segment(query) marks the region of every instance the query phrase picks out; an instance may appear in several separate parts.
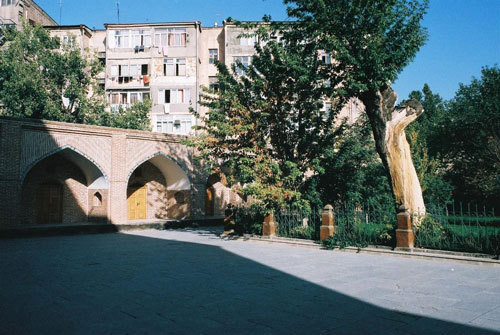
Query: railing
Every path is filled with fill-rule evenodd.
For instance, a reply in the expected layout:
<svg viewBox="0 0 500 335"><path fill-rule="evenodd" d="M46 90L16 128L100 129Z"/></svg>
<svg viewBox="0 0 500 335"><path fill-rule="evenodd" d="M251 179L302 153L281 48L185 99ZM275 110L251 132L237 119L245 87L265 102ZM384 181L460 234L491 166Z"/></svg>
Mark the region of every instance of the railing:
<svg viewBox="0 0 500 335"><path fill-rule="evenodd" d="M341 246L361 246L376 245L395 246L395 237L396 219L394 207L392 204L357 205L347 204L343 204L334 209L336 231L332 243L336 243Z"/></svg>
<svg viewBox="0 0 500 335"><path fill-rule="evenodd" d="M416 247L434 249L467 252L491 254L496 255L500 255L500 217L495 216L494 210L488 210L484 207L469 204L465 205L459 203L458 205L442 206L427 206L427 216L417 214L413 216L412 221L414 226Z"/></svg>
<svg viewBox="0 0 500 335"><path fill-rule="evenodd" d="M455 206L437 206L427 205L426 215L412 214L413 230L408 230L411 235L411 247L454 251L500 255L500 217L495 215L494 211L470 205L459 205ZM379 245L396 247L396 234L397 222L395 208L391 203L385 204L359 205L346 204L338 205L333 209L334 229L328 240L324 242L326 247L335 247ZM319 240L322 222L322 210L305 211L292 208L287 208L274 212L275 234L282 237ZM258 209L245 208L236 210L236 221L243 233L261 234L264 220L264 215Z"/></svg>
<svg viewBox="0 0 500 335"><path fill-rule="evenodd" d="M308 211L291 208L286 208L279 211L275 212L275 219L278 224L277 233L278 236L284 237L315 240L319 240L320 236L321 216L321 210L316 210Z"/></svg>

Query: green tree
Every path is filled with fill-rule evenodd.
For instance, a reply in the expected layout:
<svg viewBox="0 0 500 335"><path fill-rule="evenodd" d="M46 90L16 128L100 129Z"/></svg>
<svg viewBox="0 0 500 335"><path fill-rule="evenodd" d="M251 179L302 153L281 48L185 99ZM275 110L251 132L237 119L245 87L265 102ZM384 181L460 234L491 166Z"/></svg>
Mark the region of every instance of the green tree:
<svg viewBox="0 0 500 335"><path fill-rule="evenodd" d="M389 87L405 66L409 64L425 41L427 33L420 23L427 7L427 1L409 0L283 0L288 6L288 15L296 20L293 29L285 30L284 39L298 45L310 45L319 51L323 50L329 53L334 60L331 65L324 71L324 75L342 95L358 97L363 103L372 128L377 151L385 167L396 201L411 211L424 207L421 189L411 158L409 147L404 134L404 128L423 112L421 105L414 99L396 107L397 94Z"/></svg>
<svg viewBox="0 0 500 335"><path fill-rule="evenodd" d="M447 176L456 189L454 194L457 200L472 201L497 206L500 202L500 70L498 66L492 67L483 67L481 79L473 78L471 83L467 85L461 84L454 98L450 101L445 118L438 124L441 136L436 139L436 145L448 167Z"/></svg>
<svg viewBox="0 0 500 335"><path fill-rule="evenodd" d="M325 148L324 153L319 160L317 174L308 180L303 196L317 207L328 204L337 205L350 204L354 205L375 204L387 204L391 202L392 198L383 165L378 158L374 145L370 127L365 117L361 117L357 122L351 125L345 123L339 127L333 144Z"/></svg>
<svg viewBox="0 0 500 335"><path fill-rule="evenodd" d="M110 113L105 111L97 110L92 111L87 114L83 123L118 128L145 130L151 130L149 116L152 106L152 101L148 99L142 102L138 102L127 108L120 107L119 111Z"/></svg>
<svg viewBox="0 0 500 335"><path fill-rule="evenodd" d="M262 46L256 45L256 54L248 66L238 63L230 69L218 62L218 91L205 90L200 103L210 109L206 116L197 115L203 122L201 135L190 143L199 149L202 157L217 164L225 165L233 176L232 180L245 184L245 188L239 188L241 192L263 202L267 208L300 200L300 189L304 182L306 172L313 170L322 149L332 135L332 123L336 112L335 105L331 112L322 111L323 104L322 99L330 88L320 75L320 70L324 65L317 56L314 49L297 48L268 38L270 33L268 25L261 25L258 32Z"/></svg>
<svg viewBox="0 0 500 335"><path fill-rule="evenodd" d="M447 166L444 162L438 146L442 140L441 131L446 113L446 105L442 98L437 94L433 93L429 86L426 83L421 91L414 91L410 93L409 98L415 99L421 103L425 111L418 119L407 127L406 135L410 146L413 159L419 180L421 184L424 198L426 204L443 205L449 202L452 196L453 186L445 177Z"/></svg>
<svg viewBox="0 0 500 335"><path fill-rule="evenodd" d="M38 25L32 26L24 22L22 31L10 30L4 30L6 42L0 53L0 101L3 106L1 114L8 116L23 117L77 123L85 123L145 129L147 117L142 113L127 112L122 116L111 116L106 109L106 102L103 90L99 88L97 81L97 74L102 71L102 67L96 58L82 57L79 49L62 46L59 38L50 36L49 32ZM129 113L140 116L140 120L131 122L127 117ZM145 106L139 106L135 110L143 108Z"/></svg>

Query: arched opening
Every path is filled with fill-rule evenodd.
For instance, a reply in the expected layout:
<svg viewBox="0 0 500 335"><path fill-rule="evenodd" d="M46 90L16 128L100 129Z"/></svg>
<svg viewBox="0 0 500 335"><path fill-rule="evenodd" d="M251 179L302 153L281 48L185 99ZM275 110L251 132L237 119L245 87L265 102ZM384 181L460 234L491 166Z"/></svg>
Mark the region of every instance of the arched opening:
<svg viewBox="0 0 500 335"><path fill-rule="evenodd" d="M72 148L63 148L39 160L26 172L22 183L21 204L23 209L22 222L27 224L68 223L75 223L107 219L107 205L108 180L94 163ZM98 206L93 205L98 202Z"/></svg>
<svg viewBox="0 0 500 335"><path fill-rule="evenodd" d="M191 199L190 182L185 172L173 161L162 154L159 153L146 160L135 168L130 174L127 186L127 210L128 220L161 219L180 219L187 218L190 213Z"/></svg>
<svg viewBox="0 0 500 335"><path fill-rule="evenodd" d="M227 188L227 181L225 176L223 172L219 170L209 176L207 180L205 192L205 216L223 215L224 210L228 203L229 203L227 197L229 191Z"/></svg>
<svg viewBox="0 0 500 335"><path fill-rule="evenodd" d="M206 187L205 198L205 216L214 216L215 208L215 190L212 186L208 186Z"/></svg>
<svg viewBox="0 0 500 335"><path fill-rule="evenodd" d="M95 192L94 194L93 201L93 206L96 207L102 206L102 196L99 192Z"/></svg>

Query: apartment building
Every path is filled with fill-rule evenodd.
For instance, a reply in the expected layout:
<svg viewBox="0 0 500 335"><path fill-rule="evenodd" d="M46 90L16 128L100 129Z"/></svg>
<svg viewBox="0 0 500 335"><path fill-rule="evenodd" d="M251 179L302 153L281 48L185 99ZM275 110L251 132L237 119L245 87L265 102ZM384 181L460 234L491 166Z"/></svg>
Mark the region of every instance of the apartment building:
<svg viewBox="0 0 500 335"><path fill-rule="evenodd" d="M190 22L178 22L143 24L106 24L106 73L105 88L112 111L118 111L120 107L126 107L146 99L151 99L153 103L151 118L153 131L172 134L189 134L196 121L190 112L190 108L197 110L198 106L198 72L199 48L201 32L201 24L197 21Z"/></svg>
<svg viewBox="0 0 500 335"><path fill-rule="evenodd" d="M50 25L57 25L57 23L40 7L32 0L0 0L0 26L5 27L20 29L22 28L22 19L23 19L32 24L38 23L43 26Z"/></svg>
<svg viewBox="0 0 500 335"><path fill-rule="evenodd" d="M69 48L78 49L83 56L89 52L93 38L93 31L85 25L60 25L55 26L43 26L50 31L51 36L55 37L59 37L61 41L61 46Z"/></svg>

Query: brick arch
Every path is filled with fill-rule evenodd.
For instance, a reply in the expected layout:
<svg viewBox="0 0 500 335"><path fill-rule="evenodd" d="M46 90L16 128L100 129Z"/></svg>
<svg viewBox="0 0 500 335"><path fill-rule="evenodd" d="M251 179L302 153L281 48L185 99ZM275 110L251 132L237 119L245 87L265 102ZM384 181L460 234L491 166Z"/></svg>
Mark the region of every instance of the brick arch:
<svg viewBox="0 0 500 335"><path fill-rule="evenodd" d="M29 166L32 166L34 162L39 161L41 157L46 157L57 150L65 147L69 147L73 148L75 152L82 153L84 157L91 158L91 161L95 162L107 176L111 177L111 136L96 136L92 135L61 131L51 131L49 130L41 131L37 130L27 130L22 133L22 144L19 171L19 177L24 173Z"/></svg>
<svg viewBox="0 0 500 335"><path fill-rule="evenodd" d="M65 145L53 150L48 152L38 157L31 162L24 170L20 176L20 184L22 185L28 173L40 162L50 156L68 149L78 154L87 160L97 168L100 172L104 178L107 183L110 183L107 175L102 168L94 159L90 157L86 154L70 145Z"/></svg>
<svg viewBox="0 0 500 335"><path fill-rule="evenodd" d="M126 179L126 183L128 184L131 176L134 171L141 165L146 162L152 160L156 157L162 157L168 160L172 163L179 169L178 172L183 174L190 186L192 189L192 183L187 171L183 167L180 163L169 155L161 151L158 151L154 153L143 158L138 161L136 161L134 165L130 168L128 168L128 173ZM163 168L158 167L164 176L167 181L169 178L167 173L165 173Z"/></svg>

